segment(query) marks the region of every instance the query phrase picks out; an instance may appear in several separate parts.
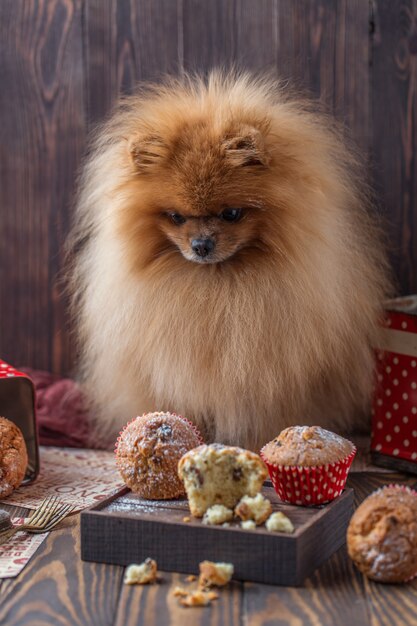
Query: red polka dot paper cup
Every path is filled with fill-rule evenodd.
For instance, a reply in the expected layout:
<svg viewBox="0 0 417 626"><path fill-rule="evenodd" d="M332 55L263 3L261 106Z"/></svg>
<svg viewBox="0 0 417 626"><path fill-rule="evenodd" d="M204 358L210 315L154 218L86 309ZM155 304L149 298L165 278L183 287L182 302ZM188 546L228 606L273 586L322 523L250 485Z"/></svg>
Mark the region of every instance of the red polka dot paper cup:
<svg viewBox="0 0 417 626"><path fill-rule="evenodd" d="M291 504L306 506L320 505L330 502L340 495L344 490L349 470L357 451L356 447L352 445L353 449L349 455L339 461L320 466L307 467L303 466L291 466L277 465L270 463L261 450L260 454L268 469L272 483L280 499Z"/></svg>

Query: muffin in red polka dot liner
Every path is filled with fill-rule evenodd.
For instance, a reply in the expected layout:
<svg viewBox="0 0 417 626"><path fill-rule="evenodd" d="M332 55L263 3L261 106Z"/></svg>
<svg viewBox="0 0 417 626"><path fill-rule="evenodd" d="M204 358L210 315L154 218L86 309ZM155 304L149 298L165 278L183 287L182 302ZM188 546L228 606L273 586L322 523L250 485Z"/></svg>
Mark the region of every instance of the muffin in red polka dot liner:
<svg viewBox="0 0 417 626"><path fill-rule="evenodd" d="M294 426L284 430L274 439L263 447L260 454L268 469L271 480L276 492L283 501L293 504L306 506L319 505L329 502L339 496L344 490L349 470L356 452L356 447L348 440L336 434L317 426Z"/></svg>

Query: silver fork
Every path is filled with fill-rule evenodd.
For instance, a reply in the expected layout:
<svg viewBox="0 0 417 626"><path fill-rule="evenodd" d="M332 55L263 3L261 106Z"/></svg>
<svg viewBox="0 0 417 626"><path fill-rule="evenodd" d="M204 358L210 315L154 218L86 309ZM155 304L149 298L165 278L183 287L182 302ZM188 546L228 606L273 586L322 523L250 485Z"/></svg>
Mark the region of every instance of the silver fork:
<svg viewBox="0 0 417 626"><path fill-rule="evenodd" d="M74 511L76 507L72 505L67 504L67 505L64 504L58 511L50 522L42 529L30 529L26 532L30 532L32 534L39 534L43 533L48 532L57 526L63 519L69 515Z"/></svg>
<svg viewBox="0 0 417 626"><path fill-rule="evenodd" d="M0 545L2 545L10 539L15 534L19 532L27 532L40 533L47 532L55 526L67 515L75 508L71 505L62 503L59 499L54 496L50 496L44 500L41 504L33 513L27 523L20 525L16 525L9 529L6 529L0 533Z"/></svg>

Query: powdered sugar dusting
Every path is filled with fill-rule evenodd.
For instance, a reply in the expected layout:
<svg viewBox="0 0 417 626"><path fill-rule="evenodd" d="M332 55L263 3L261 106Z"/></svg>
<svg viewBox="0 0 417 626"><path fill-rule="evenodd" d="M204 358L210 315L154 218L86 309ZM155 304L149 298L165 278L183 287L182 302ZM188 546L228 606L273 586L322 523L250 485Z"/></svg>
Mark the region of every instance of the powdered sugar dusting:
<svg viewBox="0 0 417 626"><path fill-rule="evenodd" d="M350 555L361 571L374 580L385 582L404 582L412 578L417 572L417 501L416 496L417 492L403 485L389 485L381 488L372 493L358 508L351 520L348 531L348 546Z"/></svg>
<svg viewBox="0 0 417 626"><path fill-rule="evenodd" d="M144 497L152 499L163 499L175 497L184 493L184 487L178 476L177 467L179 459L187 452L201 443L201 437L195 427L187 420L171 413L155 412L136 418L127 424L121 433L116 445L116 461L123 479L130 488Z"/></svg>

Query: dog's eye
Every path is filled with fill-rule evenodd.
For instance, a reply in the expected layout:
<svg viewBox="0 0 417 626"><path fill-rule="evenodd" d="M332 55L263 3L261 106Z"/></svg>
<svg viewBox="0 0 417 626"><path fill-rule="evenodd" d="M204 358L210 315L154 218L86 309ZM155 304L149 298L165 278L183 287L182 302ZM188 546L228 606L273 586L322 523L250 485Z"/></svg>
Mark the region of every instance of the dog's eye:
<svg viewBox="0 0 417 626"><path fill-rule="evenodd" d="M185 223L186 222L186 218L181 215L177 213L171 213L169 214L171 219L176 225L180 225Z"/></svg>
<svg viewBox="0 0 417 626"><path fill-rule="evenodd" d="M238 208L226 208L228 209L224 209L220 215L221 219L228 222L235 222L239 220L242 216L242 209Z"/></svg>

